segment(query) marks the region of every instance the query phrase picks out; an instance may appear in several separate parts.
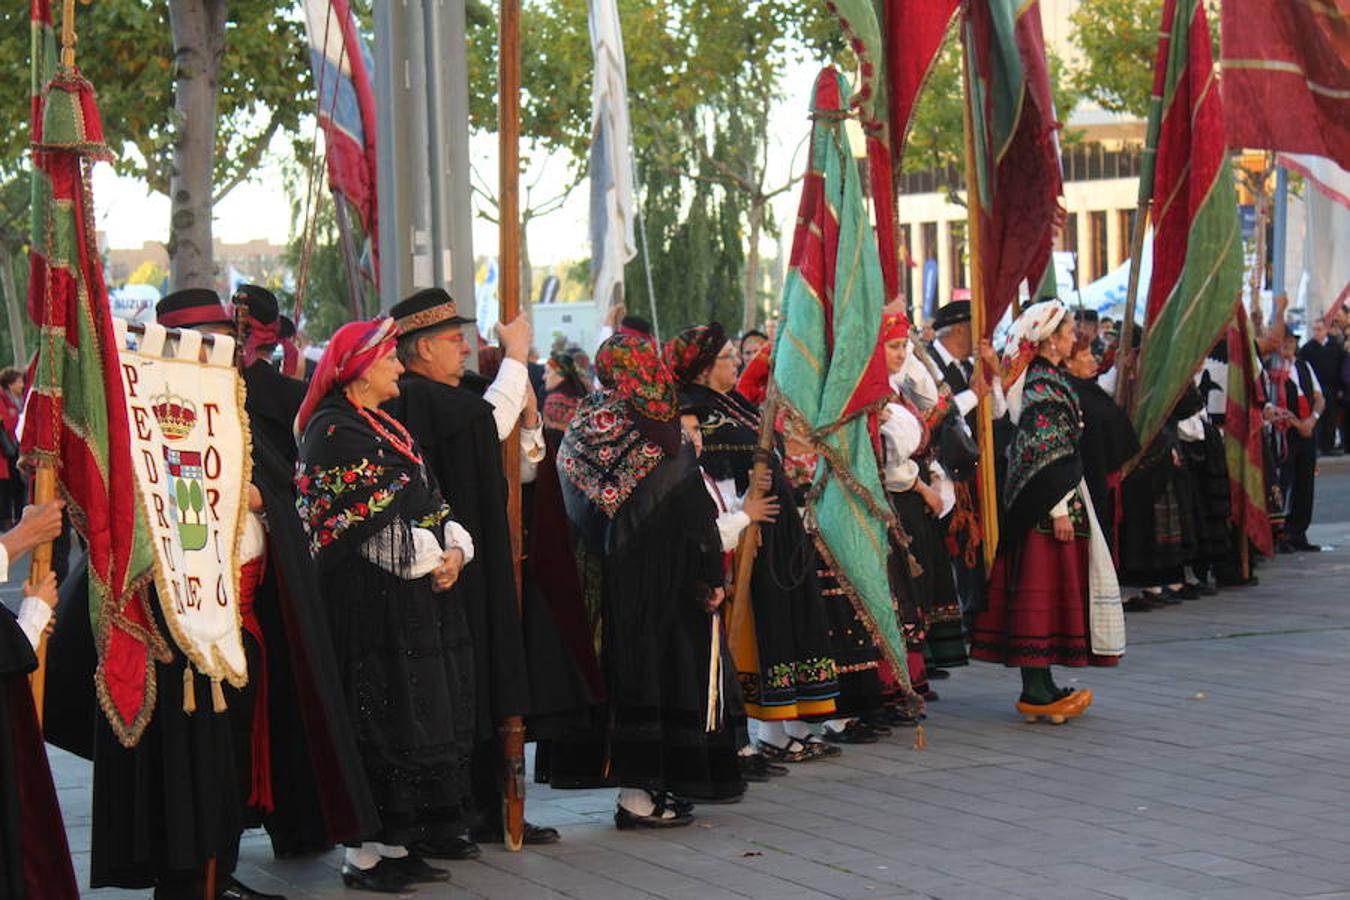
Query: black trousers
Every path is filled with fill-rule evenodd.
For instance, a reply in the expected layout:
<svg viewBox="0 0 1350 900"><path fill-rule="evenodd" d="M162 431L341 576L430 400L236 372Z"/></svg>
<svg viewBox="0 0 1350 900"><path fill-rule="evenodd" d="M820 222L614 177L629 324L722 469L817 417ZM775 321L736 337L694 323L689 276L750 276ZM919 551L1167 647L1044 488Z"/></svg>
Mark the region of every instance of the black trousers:
<svg viewBox="0 0 1350 900"><path fill-rule="evenodd" d="M1291 429L1287 434L1288 446L1288 456L1281 468L1281 487L1284 492L1286 503L1285 533L1291 541L1305 540L1307 529L1311 523L1313 512L1317 447L1315 438L1306 438Z"/></svg>
<svg viewBox="0 0 1350 900"><path fill-rule="evenodd" d="M1328 400L1324 413L1319 419L1315 427L1315 435L1319 451L1324 454L1332 453L1335 449L1337 432L1341 417L1341 412L1339 398Z"/></svg>

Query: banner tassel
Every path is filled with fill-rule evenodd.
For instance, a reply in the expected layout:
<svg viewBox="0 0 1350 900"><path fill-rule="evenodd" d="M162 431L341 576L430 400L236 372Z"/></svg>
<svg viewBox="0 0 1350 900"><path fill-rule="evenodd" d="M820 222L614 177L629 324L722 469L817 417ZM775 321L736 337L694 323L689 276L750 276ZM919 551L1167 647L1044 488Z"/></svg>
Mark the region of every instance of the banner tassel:
<svg viewBox="0 0 1350 900"><path fill-rule="evenodd" d="M923 724L918 724L916 728L914 740L912 747L913 750L920 751L926 750L928 744Z"/></svg>
<svg viewBox="0 0 1350 900"><path fill-rule="evenodd" d="M213 711L218 714L227 711L227 706L221 681L217 679L213 679L211 683L211 688Z"/></svg>
<svg viewBox="0 0 1350 900"><path fill-rule="evenodd" d="M196 712L195 679L194 673L190 665L186 665L184 670L183 687L183 699L182 706L185 713L190 715Z"/></svg>

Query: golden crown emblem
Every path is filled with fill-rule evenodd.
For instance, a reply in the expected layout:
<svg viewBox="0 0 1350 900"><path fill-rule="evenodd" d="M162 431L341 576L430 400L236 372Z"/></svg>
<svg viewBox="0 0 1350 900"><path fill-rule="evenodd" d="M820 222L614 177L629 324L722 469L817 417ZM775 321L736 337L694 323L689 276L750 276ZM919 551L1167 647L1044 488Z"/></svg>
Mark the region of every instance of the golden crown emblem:
<svg viewBox="0 0 1350 900"><path fill-rule="evenodd" d="M150 407L164 437L169 441L183 440L191 433L197 423L197 409L193 402L166 390L166 392L150 396Z"/></svg>

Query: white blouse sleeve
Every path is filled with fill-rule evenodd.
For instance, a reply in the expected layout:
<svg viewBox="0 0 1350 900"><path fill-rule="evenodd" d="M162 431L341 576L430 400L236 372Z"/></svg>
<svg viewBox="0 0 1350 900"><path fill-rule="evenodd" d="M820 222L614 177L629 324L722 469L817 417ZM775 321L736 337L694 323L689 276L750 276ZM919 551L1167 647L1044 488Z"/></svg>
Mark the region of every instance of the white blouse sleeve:
<svg viewBox="0 0 1350 900"><path fill-rule="evenodd" d="M53 610L37 597L25 597L21 604L17 619L19 625L32 646L36 649L38 645L42 634L53 616Z"/></svg>
<svg viewBox="0 0 1350 900"><path fill-rule="evenodd" d="M883 477L888 491L899 493L912 489L919 474L918 464L912 459L922 440L922 426L916 417L906 408L897 404L888 404L886 408L889 414L885 421L881 423L880 430L885 446L885 461Z"/></svg>

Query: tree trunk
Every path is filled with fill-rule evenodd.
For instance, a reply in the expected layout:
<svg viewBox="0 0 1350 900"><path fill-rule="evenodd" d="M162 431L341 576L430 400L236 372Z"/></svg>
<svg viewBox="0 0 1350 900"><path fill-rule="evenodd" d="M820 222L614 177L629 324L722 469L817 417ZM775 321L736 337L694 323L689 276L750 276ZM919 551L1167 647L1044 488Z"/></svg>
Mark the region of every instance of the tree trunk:
<svg viewBox="0 0 1350 900"><path fill-rule="evenodd" d="M169 252L171 289L216 287L212 243L212 189L216 132L218 76L224 51L228 0L169 0L169 12L175 52L175 109L177 124L173 144L173 167L170 182L171 214Z"/></svg>
<svg viewBox="0 0 1350 900"><path fill-rule="evenodd" d="M7 244L0 244L0 290L4 295L9 331L13 353L14 366L22 371L28 365L28 357L25 345L24 328L24 305L18 296L13 271L17 249Z"/></svg>
<svg viewBox="0 0 1350 900"><path fill-rule="evenodd" d="M765 201L761 194L752 198L748 214L749 232L749 246L745 270L744 297L742 332L757 328L759 308L758 296L760 285L759 265L760 261L760 239L763 221Z"/></svg>

